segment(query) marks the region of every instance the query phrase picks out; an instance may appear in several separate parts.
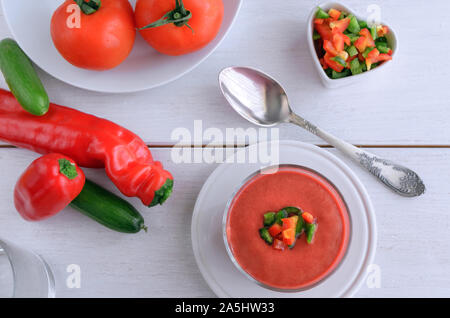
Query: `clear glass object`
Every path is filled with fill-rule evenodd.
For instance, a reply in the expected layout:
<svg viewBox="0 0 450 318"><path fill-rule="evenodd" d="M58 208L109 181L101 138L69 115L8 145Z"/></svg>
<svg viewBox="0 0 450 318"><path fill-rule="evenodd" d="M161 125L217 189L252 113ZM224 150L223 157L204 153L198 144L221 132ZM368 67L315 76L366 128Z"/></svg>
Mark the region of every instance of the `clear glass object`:
<svg viewBox="0 0 450 318"><path fill-rule="evenodd" d="M22 248L6 240L0 239L0 298L51 298L55 296L55 287L53 275L49 266L40 256L33 252Z"/></svg>

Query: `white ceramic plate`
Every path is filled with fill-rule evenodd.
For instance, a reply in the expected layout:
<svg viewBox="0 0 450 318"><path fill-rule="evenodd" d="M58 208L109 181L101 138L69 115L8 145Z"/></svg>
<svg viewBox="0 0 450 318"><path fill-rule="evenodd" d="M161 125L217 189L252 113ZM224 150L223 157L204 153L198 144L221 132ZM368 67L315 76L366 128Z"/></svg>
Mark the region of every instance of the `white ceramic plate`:
<svg viewBox="0 0 450 318"><path fill-rule="evenodd" d="M101 72L85 70L73 66L62 58L54 46L50 34L50 23L52 15L58 6L62 4L63 0L42 0L38 1L22 0L2 0L3 12L10 30L18 43L28 56L41 68L58 79L75 86L94 91L113 93L121 93L141 91L166 84L184 75L196 67L216 49L231 28L241 6L242 0L224 0L224 17L222 26L217 37L206 47L199 51L183 56L173 57L160 54L150 47L138 33L135 46L127 60L116 68L108 71ZM131 1L134 8L136 0Z"/></svg>
<svg viewBox="0 0 450 318"><path fill-rule="evenodd" d="M278 297L350 297L357 291L365 278L368 266L372 263L375 254L377 234L374 211L369 197L366 190L355 174L339 159L327 151L312 145L294 141L281 141L279 146L280 152L280 164L289 164L303 166L316 171L326 177L340 192L348 207L351 225L351 231L349 245L345 256L336 270L328 277L310 289L299 292L282 293L264 288L253 282L242 274L234 265L228 256L223 239L222 222L226 206L230 199L248 177L263 167L259 164L222 164L212 173L205 183L198 197L193 213L191 230L193 249L197 263L204 278L212 290L220 297L259 297L263 298ZM241 150L247 154L260 145L256 144Z"/></svg>

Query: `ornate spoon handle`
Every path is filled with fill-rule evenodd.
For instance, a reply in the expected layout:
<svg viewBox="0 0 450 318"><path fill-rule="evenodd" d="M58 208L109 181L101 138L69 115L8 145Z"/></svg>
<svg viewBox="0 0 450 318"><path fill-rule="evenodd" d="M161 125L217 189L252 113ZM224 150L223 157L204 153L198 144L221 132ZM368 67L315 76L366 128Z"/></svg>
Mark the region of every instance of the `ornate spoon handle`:
<svg viewBox="0 0 450 318"><path fill-rule="evenodd" d="M412 197L419 196L425 192L425 186L422 180L414 171L385 159L379 157L356 147L332 135L292 112L288 121L305 129L324 140L337 149L357 162L381 181L387 186L398 194L407 197Z"/></svg>

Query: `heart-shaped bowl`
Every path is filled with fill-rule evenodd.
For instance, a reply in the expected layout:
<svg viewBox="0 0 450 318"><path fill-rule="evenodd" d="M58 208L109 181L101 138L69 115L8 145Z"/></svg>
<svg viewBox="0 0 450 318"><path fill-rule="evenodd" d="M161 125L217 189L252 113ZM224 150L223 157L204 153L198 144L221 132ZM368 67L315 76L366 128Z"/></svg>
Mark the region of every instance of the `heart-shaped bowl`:
<svg viewBox="0 0 450 318"><path fill-rule="evenodd" d="M307 38L308 43L313 62L325 87L330 88L337 88L353 84L374 73L383 71L395 60L395 56L398 51L398 40L395 32L390 25L383 22L380 24L389 26L389 32L386 36L389 46L393 52L391 61L387 61L372 70L364 72L360 74L350 76L338 79L332 79L327 76L323 69L316 51L313 38L314 26L314 20L318 7L322 8L326 12L332 8L354 15L359 20L366 20L344 5L337 2L327 2L314 7L308 19Z"/></svg>

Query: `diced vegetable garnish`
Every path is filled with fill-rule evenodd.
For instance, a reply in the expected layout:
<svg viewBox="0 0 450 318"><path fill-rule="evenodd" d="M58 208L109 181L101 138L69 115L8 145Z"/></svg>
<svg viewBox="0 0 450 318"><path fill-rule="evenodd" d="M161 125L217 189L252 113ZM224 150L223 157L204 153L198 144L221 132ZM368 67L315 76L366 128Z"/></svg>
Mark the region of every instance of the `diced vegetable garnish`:
<svg viewBox="0 0 450 318"><path fill-rule="evenodd" d="M275 223L276 212L270 212L265 214L264 215L264 226L270 226Z"/></svg>
<svg viewBox="0 0 450 318"><path fill-rule="evenodd" d="M360 21L354 16L333 8L327 13L323 10L319 8L314 21L314 29L313 40L318 42L320 48L318 52L321 65L327 75L333 79L337 79L362 73L370 70L384 62L392 59L392 50L389 46L386 36L389 32L389 27L381 25L369 25L364 21ZM374 53L370 53L376 49Z"/></svg>
<svg viewBox="0 0 450 318"><path fill-rule="evenodd" d="M342 13L338 10L332 8L332 9L329 10L328 14L332 19L337 20L338 20L341 14Z"/></svg>
<svg viewBox="0 0 450 318"><path fill-rule="evenodd" d="M290 229L283 230L282 235L283 241L287 246L294 244L296 237L295 233L295 229L289 228Z"/></svg>
<svg viewBox="0 0 450 318"><path fill-rule="evenodd" d="M299 216L293 216L291 217L282 219L283 224L282 227L283 230L290 229L296 229L296 225L298 221Z"/></svg>
<svg viewBox="0 0 450 318"><path fill-rule="evenodd" d="M330 17L328 13L327 13L319 7L317 12L316 14L316 18L319 19L326 19Z"/></svg>
<svg viewBox="0 0 450 318"><path fill-rule="evenodd" d="M306 212L302 214L302 218L304 219L306 223L310 224L314 223L314 219L313 215L307 212Z"/></svg>
<svg viewBox="0 0 450 318"><path fill-rule="evenodd" d="M350 22L347 29L350 33L358 34L360 30L360 26L356 17L355 16L351 16L350 18Z"/></svg>
<svg viewBox="0 0 450 318"><path fill-rule="evenodd" d="M311 234L311 224L317 224L316 219L309 213L305 213L300 209L296 207L286 207L277 212L269 212L264 214L263 219L265 226L259 230L260 237L269 245L278 250L285 250L288 246L291 250L295 246L297 241L304 232L307 232L307 240L308 238L308 232L311 240L307 243L311 243L314 233ZM358 59L354 59L358 62Z"/></svg>
<svg viewBox="0 0 450 318"><path fill-rule="evenodd" d="M284 249L285 251L286 246L282 240L276 239L275 239L272 246L273 246L274 249L283 251Z"/></svg>
<svg viewBox="0 0 450 318"><path fill-rule="evenodd" d="M314 238L315 234L317 230L318 225L316 223L312 223L312 224L307 223L306 226L306 239L308 244L311 244Z"/></svg>
<svg viewBox="0 0 450 318"><path fill-rule="evenodd" d="M273 239L269 232L266 228L261 228L259 231L261 237L267 244L272 245L273 241Z"/></svg>
<svg viewBox="0 0 450 318"><path fill-rule="evenodd" d="M288 217L288 214L286 210L283 209L281 210L276 214L275 221L277 223L280 225L282 225L282 219Z"/></svg>
<svg viewBox="0 0 450 318"><path fill-rule="evenodd" d="M277 237L280 233L281 235L282 229L283 231L282 226L277 223L275 223L268 229L269 233L272 237Z"/></svg>

